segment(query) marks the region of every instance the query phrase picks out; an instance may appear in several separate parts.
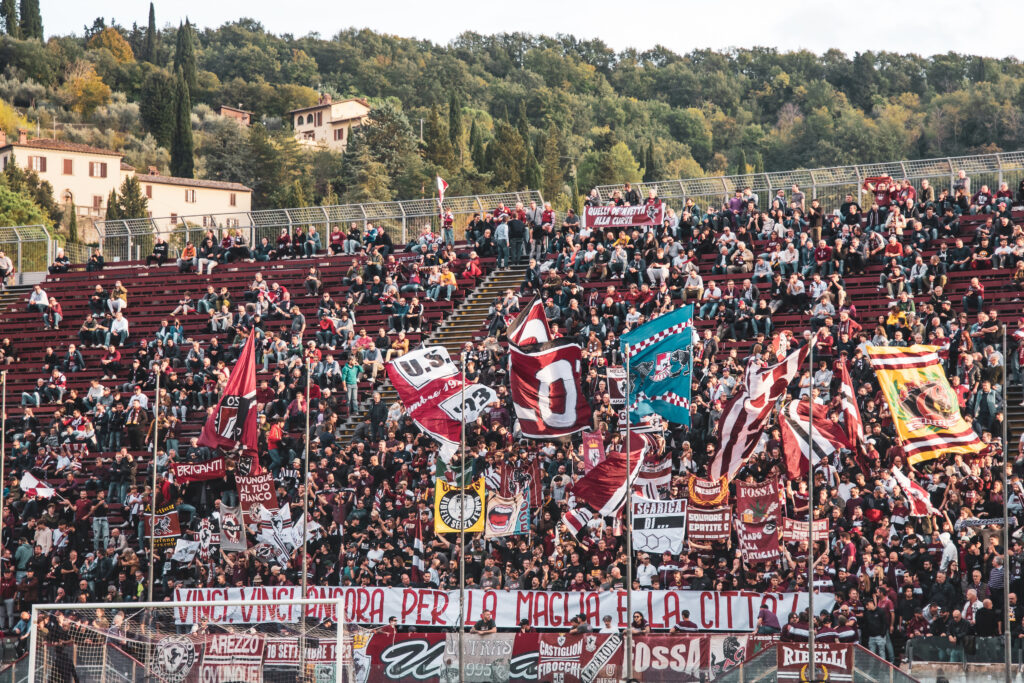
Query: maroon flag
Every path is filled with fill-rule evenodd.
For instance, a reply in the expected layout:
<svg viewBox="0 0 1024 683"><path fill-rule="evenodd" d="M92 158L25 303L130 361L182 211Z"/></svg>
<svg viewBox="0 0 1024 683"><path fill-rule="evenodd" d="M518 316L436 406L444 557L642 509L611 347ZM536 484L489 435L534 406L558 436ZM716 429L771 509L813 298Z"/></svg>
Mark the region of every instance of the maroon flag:
<svg viewBox="0 0 1024 683"><path fill-rule="evenodd" d="M720 441L711 465L710 478L717 479L722 476L733 478L744 462L753 452L765 428L775 403L786 393L788 386L804 365L810 347L805 344L775 365L766 368L748 367L742 386L738 386L734 395L725 406L720 418L718 430Z"/></svg>
<svg viewBox="0 0 1024 683"><path fill-rule="evenodd" d="M563 338L521 348L509 345L510 390L516 414L524 437L538 439L563 439L588 427L591 422L591 409L581 384L582 360L582 348L575 338Z"/></svg>
<svg viewBox="0 0 1024 683"><path fill-rule="evenodd" d="M258 435L255 401L256 388L255 349L255 334L250 334L237 361L223 393L214 411L207 420L198 441L199 445L215 448L232 449L239 445L245 450L256 452Z"/></svg>
<svg viewBox="0 0 1024 683"><path fill-rule="evenodd" d="M805 477L808 471L808 453L811 449L810 404L806 401L791 401L787 407L781 411L779 423L783 446L787 476L792 479L799 479ZM813 431L813 447L815 468L823 460L827 463L833 460L837 460L836 455L840 448L851 449L846 434L840 426L827 418L825 406L816 406L814 408Z"/></svg>
<svg viewBox="0 0 1024 683"><path fill-rule="evenodd" d="M605 456L605 451L603 435L601 432L587 432L582 435L581 453L585 472L590 471L604 460Z"/></svg>
<svg viewBox="0 0 1024 683"><path fill-rule="evenodd" d="M521 346L537 343L544 343L551 340L551 334L540 298L537 297L527 307L522 310L512 323L507 332L507 338L510 344Z"/></svg>
<svg viewBox="0 0 1024 683"><path fill-rule="evenodd" d="M654 445L653 437L640 434L630 448L630 460L628 470L626 452L610 451L604 460L574 484L572 489L577 501L589 505L601 517L612 517L624 504L629 486L633 485L642 467L646 453Z"/></svg>

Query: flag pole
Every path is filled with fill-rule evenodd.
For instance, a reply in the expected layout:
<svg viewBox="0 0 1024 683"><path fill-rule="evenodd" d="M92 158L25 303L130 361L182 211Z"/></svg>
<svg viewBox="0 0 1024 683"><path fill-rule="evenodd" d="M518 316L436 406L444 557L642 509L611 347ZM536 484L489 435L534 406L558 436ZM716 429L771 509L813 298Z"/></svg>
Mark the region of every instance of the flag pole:
<svg viewBox="0 0 1024 683"><path fill-rule="evenodd" d="M1005 665L1005 683L1012 683L1012 641L1010 631L1011 626L1009 601L1010 583L1009 520L1008 502L1010 494L1007 471L1009 460L1008 433L1007 387L1009 380L1008 363L1007 328L1005 322L1002 326L1003 377L1002 384L1003 414L1001 435L1003 452L1002 473L1003 497L1003 518L1002 533L1003 555L1005 559L1003 570L1003 614L1004 626L1003 630Z"/></svg>
<svg viewBox="0 0 1024 683"><path fill-rule="evenodd" d="M809 341L808 355L810 372L810 383L808 396L809 402L808 457L808 518L809 522L808 573L808 646L811 681L817 681L817 671L814 658L815 646L814 599L814 552L815 546L813 525L815 504L814 493L814 427L813 423L814 415L814 338Z"/></svg>
<svg viewBox="0 0 1024 683"><path fill-rule="evenodd" d="M306 355L306 376L305 397L306 401L305 418L305 435L303 493L303 523L301 543L301 575L300 579L301 596L304 600L307 596L308 584L308 573L307 569L308 555L306 536L308 521L310 441L310 440L312 365L312 357ZM299 635L299 672L305 671L306 645L305 624L303 622ZM344 615L337 614L338 628L341 628L340 621ZM356 406L350 406L350 412L354 410Z"/></svg>
<svg viewBox="0 0 1024 683"><path fill-rule="evenodd" d="M626 591L627 613L627 626L625 636L624 662L625 678L632 678L632 588L633 566L632 531L632 507L631 503L632 489L630 480L631 468L631 451L630 447L631 435L631 407L630 346L627 342L625 346L625 394L626 398L625 405L626 437L625 441L626 457L626 499L625 503L626 511L626 530L627 570Z"/></svg>
<svg viewBox="0 0 1024 683"><path fill-rule="evenodd" d="M460 423L461 472L460 477L461 493L460 502L461 508L459 536L460 547L459 558L459 621L458 644L458 671L459 683L464 683L465 679L464 654L465 608L465 560L466 494L465 485L466 463L466 432L465 409L465 390L466 376L465 371L467 359L466 351L461 351L461 400Z"/></svg>
<svg viewBox="0 0 1024 683"><path fill-rule="evenodd" d="M155 538L157 499L157 463L159 419L160 414L159 405L160 382L162 371L161 363L158 359L157 364L155 384L154 403L153 443L152 450L153 455L152 466L151 520L150 532L147 600L152 602L153 598L154 571L156 558L155 551ZM124 501L119 501L122 505Z"/></svg>
<svg viewBox="0 0 1024 683"><path fill-rule="evenodd" d="M3 370L0 374L0 566L2 566L3 550L3 525L5 521L3 517L4 497L4 476L5 472L4 468L6 456L6 398L7 370Z"/></svg>

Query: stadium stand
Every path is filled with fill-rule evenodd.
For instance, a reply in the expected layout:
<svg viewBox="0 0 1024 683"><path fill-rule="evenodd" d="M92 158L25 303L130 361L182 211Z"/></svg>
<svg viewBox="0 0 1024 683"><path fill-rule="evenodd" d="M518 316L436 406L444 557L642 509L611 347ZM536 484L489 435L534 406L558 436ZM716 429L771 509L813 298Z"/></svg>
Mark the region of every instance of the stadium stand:
<svg viewBox="0 0 1024 683"><path fill-rule="evenodd" d="M473 544L468 572L478 587L601 590L622 587L626 556L612 524L586 529L580 539L557 527L579 459L574 446L522 445L514 438L503 350L504 334L513 315L535 295L543 298L546 316L562 333L583 336L588 366L583 378L598 427L615 434L619 418L600 389L604 367L621 363L621 333L688 300L695 303L701 342L695 350L692 426L666 431L674 465L670 497L680 497L689 475L706 475L721 407L749 363L769 359L774 337L788 331L795 346L817 334L821 371L801 377L791 389L796 396L814 388L838 420L834 360L846 352L875 451L865 464L845 455L838 478L822 489L816 516L834 519L828 555L812 576L837 594L837 614L821 617L823 626L846 626L846 610L863 620L868 599L899 625L882 654L891 660L903 653L907 636L940 634L971 588L995 597L1003 559L1008 557L1015 594L1024 587L1020 544L1002 550L974 527L952 528L960 516L993 516L1002 495L996 474L1005 457L997 436L1007 408L990 388L1021 372L1017 344L1001 348L1000 324L1018 329L1024 276L1023 196L968 191L961 182L950 198L932 195L921 212L908 194L893 193L888 213L876 206L827 212L795 188L771 199L737 195L719 206L680 205L660 229L590 234L571 216L511 210L527 228L522 286L480 313L469 378L497 388L500 402L466 430L473 474L489 477L505 461L541 457L545 498L531 539ZM8 601L0 626L14 629L18 611L34 601L137 598L144 588L130 571L148 562L138 541L140 512L149 495L145 428L90 417L89 394L128 407L156 385L148 363L163 358L166 390L158 470L166 468L166 451L191 461L209 455L192 445L221 380L188 353L194 341L212 363L230 365L240 343L233 327L253 325L252 306L281 307L281 297L251 296L254 282L286 289L306 320L300 343L291 342L297 318L268 313L257 381L279 382L258 394L269 424L280 418L284 442L270 443L260 457L275 474L280 501L296 501L299 472L291 456L301 457L303 343L345 364L346 347L317 337L320 293L305 290L310 267L339 307L327 309L340 321L345 309L385 353L397 340L393 305L424 292L412 285L410 264L432 265L432 258L400 250L403 266L393 266L402 292L381 304L374 293L352 302L351 280L367 265L351 254L220 264L208 275L181 273L173 262L149 268L144 261L112 263L97 272L60 264L37 289L3 313L0 358L8 374L9 509L4 515L5 556L16 571L0 581L0 597ZM449 541L426 533L424 571L412 567L412 529L432 494L435 444L421 435L398 403L369 411L349 441L334 436L348 410L339 372L314 372L318 396L312 473L319 496L315 514L328 533L317 545L312 573L315 584L457 587ZM947 513L945 521L910 521L906 500L879 477L901 453L859 345L931 343L944 347L947 375L960 378L961 406L988 447L979 458L921 467L933 502ZM782 562L750 566L728 549L694 544L638 575L637 588L806 590L806 544L792 544ZM505 264L507 247L490 236L505 220L494 210L465 227L469 242L457 243L448 268L458 279L450 301L428 302L406 334L411 345L421 342L490 271ZM158 597L182 586L296 584L300 569L247 559L217 559L214 574L158 557ZM175 503L190 528L235 488L229 480L174 488L161 476L160 499ZM129 327L115 380L101 363L112 354L79 335L81 325L107 327L120 285L126 290ZM779 470L781 444L772 432L764 448L739 473L755 482ZM187 299L198 300L208 287L228 293L230 316L172 312ZM45 505L14 483L27 470L56 487L62 498ZM789 516L805 515L809 501L798 483L786 483ZM115 493L105 524L98 524L91 505L102 494ZM951 567L939 532L952 534L958 551ZM98 444L86 454L62 446L92 439ZM367 398L375 383L358 376L358 399ZM113 456L117 443L128 447L129 466ZM1013 481L1017 486L1024 460L1012 455ZM103 287L109 301L91 300L95 286ZM471 276L466 274L470 251L477 253ZM639 202L624 192L612 202ZM921 616L933 604L938 616ZM783 256L792 240L795 257Z"/></svg>

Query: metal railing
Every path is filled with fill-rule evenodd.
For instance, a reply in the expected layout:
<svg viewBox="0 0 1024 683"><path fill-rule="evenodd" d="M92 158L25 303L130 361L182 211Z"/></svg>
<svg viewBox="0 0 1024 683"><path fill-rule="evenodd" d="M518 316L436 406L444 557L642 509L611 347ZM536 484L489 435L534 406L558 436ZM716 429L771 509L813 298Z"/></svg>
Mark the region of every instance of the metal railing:
<svg viewBox="0 0 1024 683"><path fill-rule="evenodd" d="M684 200L691 197L702 210L711 205L717 208L737 191L748 187L758 196L760 208L768 208L777 191L784 190L787 200L795 183L805 195L807 202L817 197L826 211L837 209L848 193L859 199L864 178L887 175L897 180L910 179L919 185L921 180L928 180L938 194L941 189L949 189L961 169L971 178L972 192L987 184L994 194L1000 182L1007 182L1013 191L1024 174L1024 150L992 154L891 162L741 175L668 180L633 184L644 199L652 188L664 199ZM595 188L606 202L623 185L605 185Z"/></svg>
<svg viewBox="0 0 1024 683"><path fill-rule="evenodd" d="M10 258L15 270L13 277L7 280L12 284L27 284L34 283L42 279L39 273L45 273L52 259L52 239L46 228L42 225L0 227L0 249Z"/></svg>
<svg viewBox="0 0 1024 683"><path fill-rule="evenodd" d="M240 230L250 246L256 246L264 236L273 244L282 230L294 231L296 227L315 226L326 249L331 227L338 226L346 231L353 222L363 228L370 224L386 230L394 243L405 244L418 235L421 226L430 225L435 231L439 229L440 218L436 198L403 201L327 206L314 206L239 212L100 221L95 222L101 249L107 261L137 260L146 257L151 251L154 238L158 236L168 239L174 255L188 241L198 244L208 230L212 230L218 239L227 230ZM522 192L452 197L444 199L444 208L454 213L457 240L473 213L481 213L492 210L502 204L511 207L520 202L528 206L532 200L541 205L543 200L539 190Z"/></svg>

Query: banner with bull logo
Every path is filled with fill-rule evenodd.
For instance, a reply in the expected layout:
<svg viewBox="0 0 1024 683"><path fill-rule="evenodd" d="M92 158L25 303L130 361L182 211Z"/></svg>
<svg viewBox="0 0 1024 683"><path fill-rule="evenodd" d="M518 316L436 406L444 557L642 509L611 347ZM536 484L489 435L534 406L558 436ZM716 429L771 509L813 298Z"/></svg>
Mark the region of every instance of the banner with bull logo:
<svg viewBox="0 0 1024 683"><path fill-rule="evenodd" d="M977 435L961 416L957 397L950 387L935 346L914 345L907 347L866 347L871 365L875 372L909 463L911 465L947 454L975 454L985 447Z"/></svg>
<svg viewBox="0 0 1024 683"><path fill-rule="evenodd" d="M157 508L155 517L146 511L143 518L145 535L154 537L154 544L156 548L172 548L176 546L176 539L181 536L181 531L178 512L175 504L171 504Z"/></svg>
<svg viewBox="0 0 1024 683"><path fill-rule="evenodd" d="M693 305L688 305L652 320L643 326L622 335L621 341L623 354L629 359L629 384L628 409L631 422L638 422L645 416L656 414L672 422L685 425L690 425L690 407L693 330Z"/></svg>
<svg viewBox="0 0 1024 683"><path fill-rule="evenodd" d="M226 507L222 501L220 507L220 547L223 552L245 552L248 548L247 537L243 521L242 507Z"/></svg>

